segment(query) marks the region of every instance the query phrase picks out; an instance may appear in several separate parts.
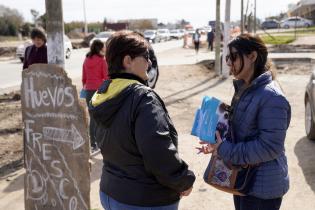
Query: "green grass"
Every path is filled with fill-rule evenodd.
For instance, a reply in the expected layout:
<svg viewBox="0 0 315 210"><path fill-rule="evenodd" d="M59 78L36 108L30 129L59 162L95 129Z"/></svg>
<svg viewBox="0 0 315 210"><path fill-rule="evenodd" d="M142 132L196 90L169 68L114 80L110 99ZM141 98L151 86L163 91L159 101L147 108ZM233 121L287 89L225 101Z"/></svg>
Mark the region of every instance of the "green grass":
<svg viewBox="0 0 315 210"><path fill-rule="evenodd" d="M265 35L261 36L261 37L265 44L279 45L288 44L294 41L295 41L294 35L272 36Z"/></svg>

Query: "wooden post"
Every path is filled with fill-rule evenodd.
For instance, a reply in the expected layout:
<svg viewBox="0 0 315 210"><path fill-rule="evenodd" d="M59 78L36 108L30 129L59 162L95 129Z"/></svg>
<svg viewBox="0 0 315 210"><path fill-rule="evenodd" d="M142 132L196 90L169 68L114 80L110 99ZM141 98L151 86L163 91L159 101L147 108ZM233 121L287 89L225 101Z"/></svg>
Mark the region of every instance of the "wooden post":
<svg viewBox="0 0 315 210"><path fill-rule="evenodd" d="M230 39L230 14L231 0L226 0L225 11L225 16L224 33L224 40L222 64L222 72L223 78L228 78L229 74L229 68L226 63L225 60L225 58L228 52L227 45Z"/></svg>
<svg viewBox="0 0 315 210"><path fill-rule="evenodd" d="M221 31L220 10L220 0L216 0L216 16L215 33L215 69L216 75L221 75L221 63L220 59L221 37Z"/></svg>
<svg viewBox="0 0 315 210"><path fill-rule="evenodd" d="M65 63L64 46L64 26L63 19L62 0L45 0L46 4L47 24L47 49L48 63L51 64L56 64L63 68L64 68Z"/></svg>

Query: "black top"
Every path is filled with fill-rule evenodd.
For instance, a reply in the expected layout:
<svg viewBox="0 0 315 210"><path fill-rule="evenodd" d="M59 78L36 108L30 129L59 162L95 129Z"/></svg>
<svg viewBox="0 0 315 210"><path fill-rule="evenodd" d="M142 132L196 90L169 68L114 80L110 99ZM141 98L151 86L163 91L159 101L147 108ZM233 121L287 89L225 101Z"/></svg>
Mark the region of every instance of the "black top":
<svg viewBox="0 0 315 210"><path fill-rule="evenodd" d="M23 70L28 68L28 66L37 63L43 63L47 64L48 63L47 54L47 47L45 43L43 46L39 48L35 47L35 45L32 45L26 48L24 57Z"/></svg>
<svg viewBox="0 0 315 210"><path fill-rule="evenodd" d="M157 94L151 89L141 84L132 84L123 90L115 97L106 101L95 107L90 105L89 109L97 123L96 136L100 146L104 164L101 177L100 190L104 192L119 202L131 205L144 206L160 206L173 204L179 200L180 193L190 188L195 181L195 177L192 171L188 170L188 166L179 156L177 148L178 142L176 130L170 118L163 102ZM107 89L111 82L105 82L98 93L106 93ZM130 77L139 81L139 78L132 75L127 75ZM126 74L120 76L125 78Z"/></svg>

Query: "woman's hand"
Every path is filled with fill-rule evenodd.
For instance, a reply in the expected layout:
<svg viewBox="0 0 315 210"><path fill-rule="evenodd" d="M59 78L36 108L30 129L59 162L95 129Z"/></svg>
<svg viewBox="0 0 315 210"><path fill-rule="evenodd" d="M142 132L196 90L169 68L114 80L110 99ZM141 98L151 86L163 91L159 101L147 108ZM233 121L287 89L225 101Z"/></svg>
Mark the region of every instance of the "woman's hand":
<svg viewBox="0 0 315 210"><path fill-rule="evenodd" d="M215 154L217 153L217 149L222 142L222 139L219 132L217 131L216 130L216 134L217 142L214 144L210 144L206 142L202 141L198 142L203 146L201 147L197 147L195 148L199 150L198 154L201 153L207 154L211 153Z"/></svg>
<svg viewBox="0 0 315 210"><path fill-rule="evenodd" d="M206 154L213 153L214 151L214 149L213 145L210 144L206 142L202 141L198 142L202 145L201 147L197 147L195 148L199 150L198 153L198 154L202 153Z"/></svg>
<svg viewBox="0 0 315 210"><path fill-rule="evenodd" d="M190 188L180 193L180 197L187 196L192 192L193 187L190 187Z"/></svg>

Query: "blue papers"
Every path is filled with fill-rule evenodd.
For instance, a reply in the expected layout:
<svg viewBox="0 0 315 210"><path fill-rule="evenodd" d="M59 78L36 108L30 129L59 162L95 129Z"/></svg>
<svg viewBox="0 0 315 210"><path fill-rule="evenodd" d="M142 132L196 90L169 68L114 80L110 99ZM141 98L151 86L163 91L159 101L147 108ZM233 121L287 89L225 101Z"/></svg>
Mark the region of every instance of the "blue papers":
<svg viewBox="0 0 315 210"><path fill-rule="evenodd" d="M200 140L205 141L211 144L216 144L216 139L215 132L219 130L222 140L224 140L228 132L228 126L229 128L228 120L228 116L227 105L222 102L216 98L212 97L205 96L202 103L201 108L197 109L195 115L195 119L193 125L191 134L195 136L199 137Z"/></svg>

